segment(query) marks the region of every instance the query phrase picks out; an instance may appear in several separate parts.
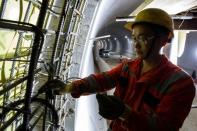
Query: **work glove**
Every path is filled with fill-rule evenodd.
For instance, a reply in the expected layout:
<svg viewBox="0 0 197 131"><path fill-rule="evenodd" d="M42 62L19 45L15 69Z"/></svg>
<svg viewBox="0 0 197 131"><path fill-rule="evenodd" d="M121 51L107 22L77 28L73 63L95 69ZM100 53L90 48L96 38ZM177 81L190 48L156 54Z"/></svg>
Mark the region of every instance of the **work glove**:
<svg viewBox="0 0 197 131"><path fill-rule="evenodd" d="M107 119L112 120L116 119L124 112L125 106L121 99L119 97L115 96L108 96L104 94L97 94L96 97L98 102L99 108L99 114L103 117Z"/></svg>
<svg viewBox="0 0 197 131"><path fill-rule="evenodd" d="M41 89L37 91L40 93L45 91L47 91L45 92L50 91L50 94L58 95L62 95L66 93L71 93L73 89L73 84L71 83L66 84L62 81L57 79L49 81L41 88L39 88Z"/></svg>

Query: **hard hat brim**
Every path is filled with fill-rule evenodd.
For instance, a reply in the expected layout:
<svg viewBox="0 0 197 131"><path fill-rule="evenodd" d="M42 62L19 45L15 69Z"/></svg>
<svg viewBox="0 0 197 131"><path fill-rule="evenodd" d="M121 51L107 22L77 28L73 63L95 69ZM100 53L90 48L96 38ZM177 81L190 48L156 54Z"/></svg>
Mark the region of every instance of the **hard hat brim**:
<svg viewBox="0 0 197 131"><path fill-rule="evenodd" d="M134 22L129 22L124 25L124 28L130 31L132 31L133 27L134 24L143 23L147 23L149 22L137 21L132 21Z"/></svg>
<svg viewBox="0 0 197 131"><path fill-rule="evenodd" d="M125 24L124 27L126 29L130 31L132 31L132 26L134 22L129 22Z"/></svg>

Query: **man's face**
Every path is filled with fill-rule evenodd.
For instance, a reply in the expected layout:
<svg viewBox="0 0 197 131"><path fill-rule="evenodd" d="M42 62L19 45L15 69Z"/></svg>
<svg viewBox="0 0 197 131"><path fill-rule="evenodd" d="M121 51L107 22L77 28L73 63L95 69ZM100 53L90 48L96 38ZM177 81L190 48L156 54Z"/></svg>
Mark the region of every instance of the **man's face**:
<svg viewBox="0 0 197 131"><path fill-rule="evenodd" d="M132 34L132 38L134 46L137 56L143 59L146 58L146 57L149 52L150 48L152 48L153 42L155 42L155 34L151 28L145 25L135 25L133 28ZM156 51L157 50L151 50L151 54Z"/></svg>

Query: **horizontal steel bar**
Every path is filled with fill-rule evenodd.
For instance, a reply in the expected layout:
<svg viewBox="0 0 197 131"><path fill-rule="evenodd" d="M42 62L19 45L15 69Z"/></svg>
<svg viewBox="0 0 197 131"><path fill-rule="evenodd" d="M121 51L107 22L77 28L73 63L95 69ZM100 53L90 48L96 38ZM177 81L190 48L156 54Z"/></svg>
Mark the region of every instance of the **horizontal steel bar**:
<svg viewBox="0 0 197 131"><path fill-rule="evenodd" d="M33 129L36 125L41 119L44 114L44 112L42 112L34 122L31 126L30 130L34 130Z"/></svg>
<svg viewBox="0 0 197 131"><path fill-rule="evenodd" d="M23 109L24 111L24 107L23 107L19 110L18 111L18 112L12 116L9 120L4 123L0 129L0 130L4 130L5 129L9 126L10 126L12 122L13 122L18 118L16 117L20 117L19 116L22 112ZM34 118L32 117L35 116L35 115L38 111L40 108L38 107L31 113L30 118L30 119ZM14 110L15 110L15 109L14 108Z"/></svg>
<svg viewBox="0 0 197 131"><path fill-rule="evenodd" d="M58 56L56 59L55 57L54 63L59 61L60 60Z"/></svg>
<svg viewBox="0 0 197 131"><path fill-rule="evenodd" d="M30 62L30 60L13 60L13 58L9 58L3 59L0 58L0 61L12 61L25 62ZM36 61L39 63L44 63L44 61Z"/></svg>
<svg viewBox="0 0 197 131"><path fill-rule="evenodd" d="M60 15L61 14L54 11L48 7L47 9L47 13L48 12L55 16L59 17ZM42 3L38 1L32 0L27 0L33 3L32 4L36 5L40 10L41 6Z"/></svg>
<svg viewBox="0 0 197 131"><path fill-rule="evenodd" d="M4 123L3 124L0 128L0 131L4 131L10 124L13 124L11 123L17 119L17 118L21 113L22 112L18 112L12 116L9 120Z"/></svg>
<svg viewBox="0 0 197 131"><path fill-rule="evenodd" d="M17 30L27 31L34 32L39 32L37 33L42 34L42 31L36 26L32 24L24 22L12 21L13 20L0 19L0 28L6 29Z"/></svg>
<svg viewBox="0 0 197 131"><path fill-rule="evenodd" d="M56 30L52 30L44 29L42 30L44 34L49 35L56 35L57 31ZM64 32L60 32L60 35L65 35L65 33Z"/></svg>
<svg viewBox="0 0 197 131"><path fill-rule="evenodd" d="M26 76L22 78L7 86L6 86L1 90L0 91L0 95L2 95L6 92L10 90L18 85L26 80L27 80L28 76ZM37 72L41 71L41 68L37 69L36 69L35 73L39 73Z"/></svg>
<svg viewBox="0 0 197 131"><path fill-rule="evenodd" d="M28 76L26 76L22 78L7 86L2 89L4 90L0 90L0 95L2 95L10 90L18 85L26 80L27 80Z"/></svg>
<svg viewBox="0 0 197 131"><path fill-rule="evenodd" d="M24 112L22 110L18 108L8 107L4 106L0 106L0 109L3 109L13 111L17 111L21 113Z"/></svg>
<svg viewBox="0 0 197 131"><path fill-rule="evenodd" d="M192 105L192 108L197 108L197 105Z"/></svg>
<svg viewBox="0 0 197 131"><path fill-rule="evenodd" d="M23 25L19 25L18 23L18 25L15 23L13 24L6 22L0 20L0 28L9 29L18 30L29 31L33 31L32 27L25 25L26 26Z"/></svg>
<svg viewBox="0 0 197 131"><path fill-rule="evenodd" d="M17 58L21 58L31 56L29 55L22 55L14 57L16 59ZM13 59L13 57L11 58L4 58L7 59L10 60L8 59ZM5 59L1 58L0 59L1 60L3 61Z"/></svg>

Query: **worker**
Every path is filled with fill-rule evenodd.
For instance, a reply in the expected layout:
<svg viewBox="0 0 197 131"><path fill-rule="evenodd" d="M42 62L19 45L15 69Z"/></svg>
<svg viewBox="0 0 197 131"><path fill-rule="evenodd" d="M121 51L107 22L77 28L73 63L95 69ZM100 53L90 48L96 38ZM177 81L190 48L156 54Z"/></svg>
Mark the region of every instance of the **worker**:
<svg viewBox="0 0 197 131"><path fill-rule="evenodd" d="M108 71L98 74L93 74L83 79L74 81L70 84L66 84L59 80L55 80L47 82L47 86L53 88L57 95L58 94L70 93L75 99L83 95L98 93L96 96L98 102L100 115L107 119L112 120L110 127L112 131L177 131L182 127L183 123L190 111L195 94L195 87L191 77L179 67L170 62L166 56L160 52L161 48L171 41L173 38L173 22L170 16L163 10L156 8L147 8L138 13L134 21L126 24L125 28L131 30L131 36L137 56L137 58L132 60L125 60L112 69ZM114 95L108 96L97 92L104 92L113 88L115 89Z"/></svg>

